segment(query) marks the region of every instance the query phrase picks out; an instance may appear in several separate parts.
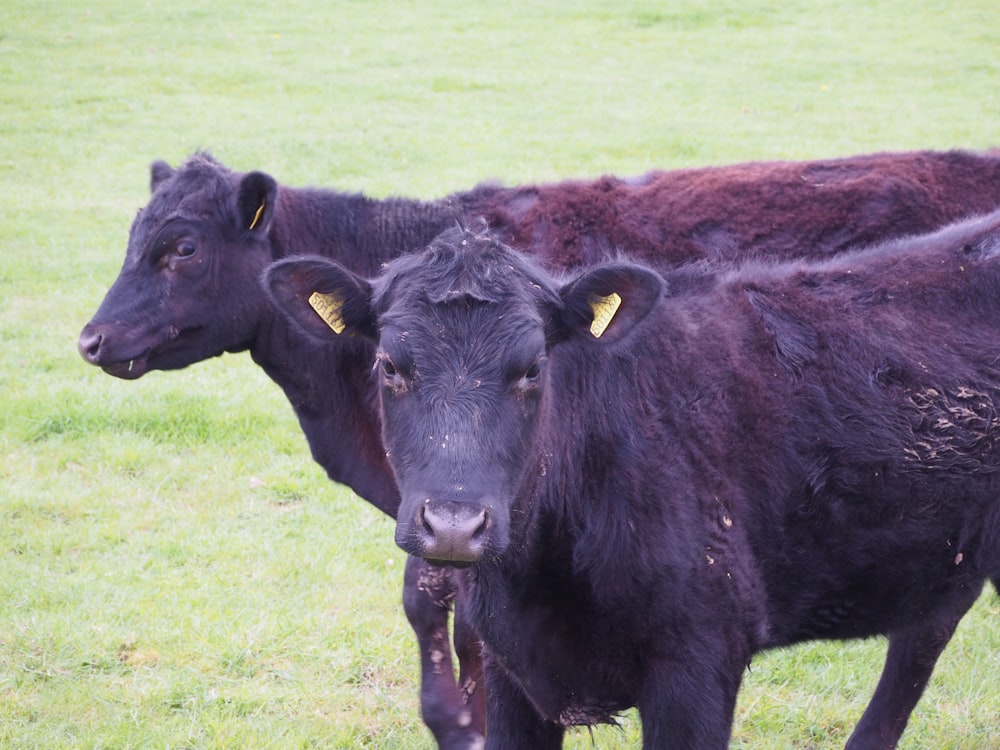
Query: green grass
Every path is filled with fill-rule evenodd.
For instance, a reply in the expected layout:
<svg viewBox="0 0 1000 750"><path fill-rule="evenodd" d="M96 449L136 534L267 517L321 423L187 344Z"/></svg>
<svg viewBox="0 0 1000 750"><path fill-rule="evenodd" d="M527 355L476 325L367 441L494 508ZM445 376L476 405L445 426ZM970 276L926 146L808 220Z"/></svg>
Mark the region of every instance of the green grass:
<svg viewBox="0 0 1000 750"><path fill-rule="evenodd" d="M0 748L425 748L432 743L417 714L415 645L398 603L403 563L388 520L327 479L313 463L286 401L246 357L232 356L125 384L88 367L75 353L75 340L120 266L130 220L148 196L148 163L159 157L175 163L205 147L236 169L266 169L283 182L431 198L493 177L510 183L769 158L813 158L889 149L1000 146L1000 14L993 2L740 2L608 0L447 4L440 0L247 3L7 1L0 8L0 675ZM876 642L808 645L758 657L741 693L733 747L816 750L840 747L874 687L885 647ZM995 748L1000 731L1000 601L989 593L963 622L903 740L906 748ZM621 729L601 728L592 735L597 748L638 747L638 720L628 713ZM591 747L591 734L579 730L567 746Z"/></svg>

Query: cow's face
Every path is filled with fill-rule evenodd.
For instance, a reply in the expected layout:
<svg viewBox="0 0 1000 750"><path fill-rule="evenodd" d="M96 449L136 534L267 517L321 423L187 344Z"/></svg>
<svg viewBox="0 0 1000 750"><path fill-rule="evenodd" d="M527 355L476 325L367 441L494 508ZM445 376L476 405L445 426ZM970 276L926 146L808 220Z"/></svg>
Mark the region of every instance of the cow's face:
<svg viewBox="0 0 1000 750"><path fill-rule="evenodd" d="M440 237L427 252L394 261L376 281L362 279L334 264L316 259L279 262L268 271L266 284L280 306L317 335L367 335L377 340L376 377L380 383L384 444L402 496L395 541L407 552L438 562L462 565L500 556L523 531L530 510L517 502L538 466L547 390L559 386L550 382L550 365L566 346L598 347L621 339L650 310L660 293L662 281L653 272L623 263L596 268L565 286L554 282L514 252L486 237L455 232Z"/></svg>
<svg viewBox="0 0 1000 750"><path fill-rule="evenodd" d="M123 268L91 321L84 327L78 342L79 353L89 362L118 377L133 379L152 369L177 369L218 354L248 347L266 301L258 286L261 270L273 259L267 237L278 192L276 181L264 173L233 174L209 158L198 155L176 171L159 161L152 168L152 198L133 221Z"/></svg>

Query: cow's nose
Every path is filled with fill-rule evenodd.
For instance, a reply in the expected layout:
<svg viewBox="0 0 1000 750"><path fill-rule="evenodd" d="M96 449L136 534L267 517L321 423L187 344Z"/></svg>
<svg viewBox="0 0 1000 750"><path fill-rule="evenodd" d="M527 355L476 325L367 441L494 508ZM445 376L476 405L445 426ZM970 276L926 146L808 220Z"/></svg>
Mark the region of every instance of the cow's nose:
<svg viewBox="0 0 1000 750"><path fill-rule="evenodd" d="M105 337L99 333L89 332L85 329L81 334L78 340L78 350L81 356L88 362L95 365L100 362L101 354L101 347Z"/></svg>
<svg viewBox="0 0 1000 750"><path fill-rule="evenodd" d="M425 499L418 512L418 522L423 540L421 556L433 560L461 563L475 563L482 555L486 547L490 522L489 511L485 506L477 503L444 501Z"/></svg>

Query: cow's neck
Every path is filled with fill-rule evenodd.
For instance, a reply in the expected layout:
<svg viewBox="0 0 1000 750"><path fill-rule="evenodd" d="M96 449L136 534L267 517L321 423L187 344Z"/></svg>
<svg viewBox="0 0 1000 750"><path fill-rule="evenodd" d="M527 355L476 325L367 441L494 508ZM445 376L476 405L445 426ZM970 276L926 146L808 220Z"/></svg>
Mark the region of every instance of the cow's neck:
<svg viewBox="0 0 1000 750"><path fill-rule="evenodd" d="M403 253L421 249L443 231L461 220L466 209L464 196L460 195L432 202L401 198L377 200L358 194L348 194L325 190L281 188L271 239L276 258L298 255L322 255L337 261L354 272L370 276L377 274L382 264Z"/></svg>
<svg viewBox="0 0 1000 750"><path fill-rule="evenodd" d="M298 416L313 456L333 480L350 486L358 495L393 517L399 506L399 496L382 445L376 405L376 390L370 378L373 350L370 344L356 339L321 345L299 333L273 308L266 313L250 349L253 358L284 391ZM271 235L275 258L293 255L326 255L358 273L374 275L382 263L401 252L421 247L455 222L457 213L451 200L432 203L400 199L378 201L359 196L319 190L282 189Z"/></svg>
<svg viewBox="0 0 1000 750"><path fill-rule="evenodd" d="M643 541L642 527L650 509L642 507L650 497L658 497L664 490L641 472L630 470L631 458L621 454L624 435L639 440L635 434L636 415L627 407L628 397L615 404L598 392L577 391L567 378L561 388L551 390L553 400L543 410L541 431L533 437L530 452L537 458L522 475L511 520L514 543L505 562L508 581L520 585L519 577L531 578L531 571L546 569L547 575L531 584L546 587L551 581L560 580L559 586L600 593L601 600L614 603L621 593L620 574L628 577L636 587L644 584L655 572L642 565L638 547ZM624 371L618 371L618 386L630 394L635 393ZM565 366L564 371L582 371L586 366L581 362ZM637 555L623 559L612 550L631 550ZM572 405L583 403L596 405L584 411ZM572 428L566 427L566 414L573 414ZM654 448L637 451L641 456Z"/></svg>
<svg viewBox="0 0 1000 750"><path fill-rule="evenodd" d="M373 385L369 381L373 353L369 344L359 341L319 345L305 338L277 313L273 313L262 325L250 352L253 359L284 392L297 416L314 458L334 481L347 485L361 497L394 518L400 501L382 445Z"/></svg>

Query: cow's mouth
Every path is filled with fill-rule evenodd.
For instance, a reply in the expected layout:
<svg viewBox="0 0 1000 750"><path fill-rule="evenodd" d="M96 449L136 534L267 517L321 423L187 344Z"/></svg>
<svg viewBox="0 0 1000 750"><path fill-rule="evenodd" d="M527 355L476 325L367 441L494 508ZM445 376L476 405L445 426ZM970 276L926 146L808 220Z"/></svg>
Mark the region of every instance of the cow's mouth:
<svg viewBox="0 0 1000 750"><path fill-rule="evenodd" d="M103 361L100 337L89 339L81 343L81 352L86 360L101 367L104 372L120 379L131 380L137 379L151 370L158 369L177 369L188 365L205 357L204 353L198 348L196 340L192 340L203 327L197 326L181 329L170 325L167 339L159 342L127 358L116 353L116 360L109 362ZM108 354L106 346L102 352Z"/></svg>
<svg viewBox="0 0 1000 750"><path fill-rule="evenodd" d="M472 567L474 563L470 561L464 561L446 560L430 558L423 558L430 566L437 568L447 568L464 569Z"/></svg>
<svg viewBox="0 0 1000 750"><path fill-rule="evenodd" d="M102 370L108 374L121 379L131 380L139 378L149 370L149 362L146 353L138 357L123 361L102 365Z"/></svg>

